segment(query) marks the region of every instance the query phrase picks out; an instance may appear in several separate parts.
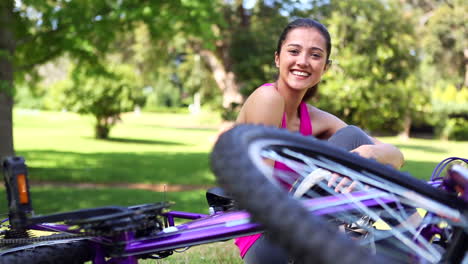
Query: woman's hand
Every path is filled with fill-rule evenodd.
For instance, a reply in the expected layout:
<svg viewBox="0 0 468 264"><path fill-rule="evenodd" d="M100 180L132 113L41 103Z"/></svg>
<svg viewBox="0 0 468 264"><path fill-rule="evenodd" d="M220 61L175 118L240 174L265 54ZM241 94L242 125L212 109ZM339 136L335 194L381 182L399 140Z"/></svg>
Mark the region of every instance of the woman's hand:
<svg viewBox="0 0 468 264"><path fill-rule="evenodd" d="M389 164L398 169L402 166L403 162L403 156L397 148L392 145L378 142L374 145L362 145L351 151L351 152L356 153L362 157L375 160L381 163L385 164ZM341 193L348 193L355 190L355 189L359 188L360 183L352 180L347 177L342 176L334 172L332 176L328 182L328 186L331 187L335 186L334 191ZM336 181L340 179L341 179L337 185Z"/></svg>
<svg viewBox="0 0 468 264"><path fill-rule="evenodd" d="M352 181L350 178L340 175L334 172L328 182L328 186L331 187L335 186L334 191L340 193L348 193L353 191L357 188L360 183L356 181ZM362 157L372 159L379 160L379 154L378 149L375 148L376 145L362 145L350 152L356 153ZM337 185L336 181L340 179L341 179Z"/></svg>
<svg viewBox="0 0 468 264"><path fill-rule="evenodd" d="M353 191L361 185L363 184L357 181L353 181L347 177L345 177L334 172L328 181L328 187L332 187L335 186L334 191L338 193L348 193ZM336 182L338 180L341 179L337 185Z"/></svg>

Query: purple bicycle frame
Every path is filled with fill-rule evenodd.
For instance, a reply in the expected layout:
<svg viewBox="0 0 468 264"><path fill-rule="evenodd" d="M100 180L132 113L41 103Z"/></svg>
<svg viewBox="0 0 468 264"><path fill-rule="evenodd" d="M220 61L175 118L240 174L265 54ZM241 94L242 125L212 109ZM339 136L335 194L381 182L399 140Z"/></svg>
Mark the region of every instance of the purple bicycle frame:
<svg viewBox="0 0 468 264"><path fill-rule="evenodd" d="M121 236L112 238L104 237L92 237L82 238L89 240L94 250L95 255L92 264L137 264L142 254L153 254L187 247L230 239L262 232L261 225L251 222L249 213L242 211L219 212L211 215L177 211L171 211L164 214L166 226L163 230L153 236L136 239L133 232L125 232ZM343 194L301 200L304 206L312 213L316 215L325 215L358 209L358 205L353 201L359 201L362 205L369 207L396 202L396 198L389 196L386 192L374 189ZM468 177L466 170L456 169L450 172L445 180L428 181L428 184L434 187L453 188L455 183L468 190ZM55 231L69 233L78 233L66 225L60 224L39 224L28 227L29 229L47 231ZM108 242L123 245L124 249L116 256L106 260L106 252L101 246ZM435 234L440 233L439 229L428 226L422 230L421 235L425 237L431 237ZM188 220L176 226L175 219ZM467 201L466 193L461 198Z"/></svg>
<svg viewBox="0 0 468 264"><path fill-rule="evenodd" d="M116 238L113 238L114 242L123 243L125 247L122 255L105 260L105 252L100 245L110 239L99 237L89 239L95 251L95 256L93 260L93 264L134 264L138 263L138 255L155 253L164 251L178 249L203 244L231 239L237 237L249 235L262 232L261 226L250 221L250 215L244 211L221 212L211 215L177 211L165 212L165 216L169 225L157 234L151 237L135 239L132 232L127 232ZM343 195L339 195L306 200L302 201L305 207L313 213L317 215L323 215L336 213L350 210L356 208L356 205L351 203ZM393 199L386 197L386 193L376 190L370 191L360 191L351 193L352 199L358 200L366 206L373 206L384 203L393 203ZM37 224L30 229L49 231L55 231L73 233L68 225L48 224ZM183 219L191 221L176 225L174 219ZM375 198L379 198L378 202Z"/></svg>

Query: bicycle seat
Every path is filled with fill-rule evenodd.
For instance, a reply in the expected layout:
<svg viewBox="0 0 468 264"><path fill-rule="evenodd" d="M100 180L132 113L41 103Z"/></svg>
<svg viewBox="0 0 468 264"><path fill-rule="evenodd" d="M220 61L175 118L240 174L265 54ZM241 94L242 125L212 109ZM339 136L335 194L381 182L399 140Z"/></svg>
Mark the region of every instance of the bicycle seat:
<svg viewBox="0 0 468 264"><path fill-rule="evenodd" d="M236 207L235 202L230 195L225 192L221 187L213 187L209 189L208 189L206 193L206 197L208 204L210 207L210 211L213 213L221 211L225 211L234 210Z"/></svg>

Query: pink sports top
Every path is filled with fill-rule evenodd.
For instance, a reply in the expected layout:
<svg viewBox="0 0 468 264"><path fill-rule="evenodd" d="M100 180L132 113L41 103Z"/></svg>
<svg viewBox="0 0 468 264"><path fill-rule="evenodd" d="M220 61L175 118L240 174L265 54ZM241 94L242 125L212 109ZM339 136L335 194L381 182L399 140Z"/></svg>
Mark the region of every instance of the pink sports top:
<svg viewBox="0 0 468 264"><path fill-rule="evenodd" d="M300 126L299 132L305 136L312 135L312 126L306 102L301 102L299 106ZM235 243L239 249L241 257L243 258L247 252L257 239L259 239L262 234L256 234L254 235L240 237L235 239ZM279 162L275 162L275 168L282 170L291 170L287 166ZM287 129L287 122L286 113L283 113L281 128ZM271 83L267 83L261 86L275 86ZM289 189L292 186L285 184L285 188Z"/></svg>

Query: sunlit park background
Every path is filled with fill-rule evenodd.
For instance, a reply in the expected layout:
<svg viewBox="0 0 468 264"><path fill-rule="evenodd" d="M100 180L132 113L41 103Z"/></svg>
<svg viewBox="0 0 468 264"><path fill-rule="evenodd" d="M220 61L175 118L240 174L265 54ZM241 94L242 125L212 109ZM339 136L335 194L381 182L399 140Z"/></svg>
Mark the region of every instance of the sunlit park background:
<svg viewBox="0 0 468 264"><path fill-rule="evenodd" d="M235 119L243 100L262 83L274 81L276 71L273 60L277 39L284 26L295 17L315 18L327 26L332 36L332 67L323 78L318 94L310 103L368 131L382 140L397 145L405 154L406 164L402 169L421 179L428 179L437 163L450 156L468 157L468 51L467 42L468 6L464 0L244 0L222 0L206 1L190 0L154 1L125 0L91 1L1 0L0 5L0 158L14 154L24 156L30 169L33 203L36 212L41 214L104 205L127 205L166 200L177 202L173 209L207 213L204 191L217 183L209 168L210 151L221 127ZM232 241L192 249L160 263L240 263ZM6 211L6 199L0 199L0 210Z"/></svg>

